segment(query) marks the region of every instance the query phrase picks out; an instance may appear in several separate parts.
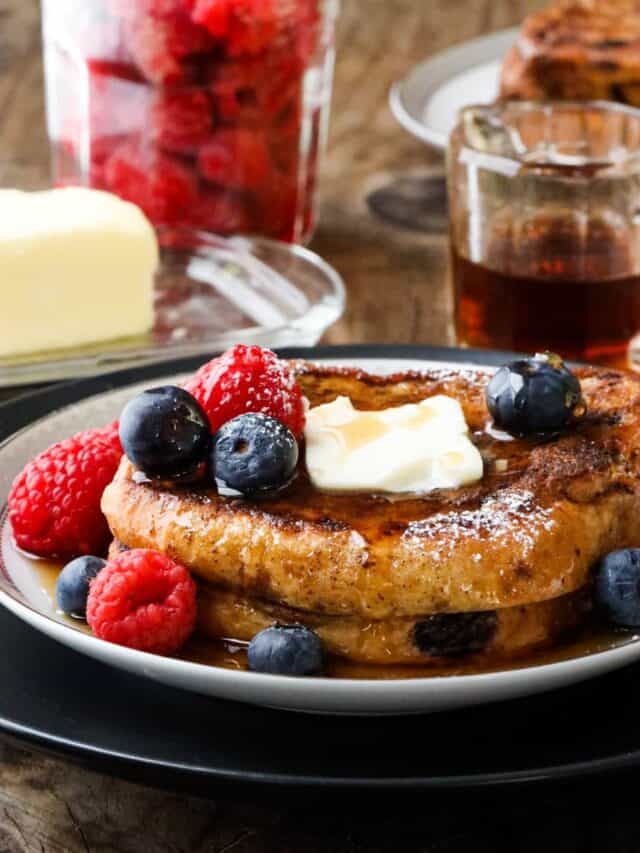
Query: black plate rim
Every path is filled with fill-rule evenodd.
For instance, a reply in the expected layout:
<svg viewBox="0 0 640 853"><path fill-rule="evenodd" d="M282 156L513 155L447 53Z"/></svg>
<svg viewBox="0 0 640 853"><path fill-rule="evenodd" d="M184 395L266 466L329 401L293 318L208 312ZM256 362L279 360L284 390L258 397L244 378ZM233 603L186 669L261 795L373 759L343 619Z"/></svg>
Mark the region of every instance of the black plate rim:
<svg viewBox="0 0 640 853"><path fill-rule="evenodd" d="M68 758L97 770L127 777L143 775L144 780L157 785L156 771L162 770L166 777L162 784L185 779L222 783L283 787L296 786L325 789L397 790L487 788L584 778L634 769L640 765L640 750L628 751L608 757L524 770L446 776L374 777L338 777L232 770L178 762L156 761L146 756L106 749L24 725L0 714L0 734L9 740L34 747L44 752ZM28 391L17 398L0 405L0 444L37 419L79 401L126 385L163 375L190 371L215 353L122 370L88 379L68 382L49 388ZM285 357L313 359L368 358L411 359L499 366L517 354L490 350L459 349L418 345L357 344L353 345L285 348L277 351Z"/></svg>
<svg viewBox="0 0 640 853"><path fill-rule="evenodd" d="M582 780L636 769L640 764L640 750L611 757L538 768L534 770L440 776L387 777L383 779L368 777L335 777L300 774L294 776L280 773L226 770L198 765L154 760L144 756L103 749L54 735L44 735L30 727L20 725L0 716L0 735L18 744L29 745L45 753L70 759L96 770L124 776L141 777L158 787L158 779L150 779L149 774L160 769L168 775L161 786L171 787L170 782L179 779L205 780L213 784L250 785L254 786L318 788L337 791L344 790L400 791L405 790L451 790L481 788L493 788L549 782L559 783L577 779Z"/></svg>

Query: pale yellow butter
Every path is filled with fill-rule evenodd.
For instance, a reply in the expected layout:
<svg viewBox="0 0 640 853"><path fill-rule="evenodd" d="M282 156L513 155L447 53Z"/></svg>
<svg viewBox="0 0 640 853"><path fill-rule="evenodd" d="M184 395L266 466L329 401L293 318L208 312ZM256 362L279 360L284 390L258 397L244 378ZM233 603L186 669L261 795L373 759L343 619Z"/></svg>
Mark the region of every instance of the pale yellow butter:
<svg viewBox="0 0 640 853"><path fill-rule="evenodd" d="M436 395L421 402L377 411L357 411L347 397L340 397L331 403L315 407L308 412L305 432L306 462L311 480L317 488L332 491L360 491L402 493L425 493L435 489L456 488L481 480L483 473L483 460L476 446L472 443L462 408L456 400L443 395Z"/></svg>
<svg viewBox="0 0 640 853"><path fill-rule="evenodd" d="M5 357L40 351L74 347L143 334L153 325L153 280L158 262L158 245L153 227L139 208L108 193L82 188L68 188L31 193L0 189L0 356Z"/></svg>

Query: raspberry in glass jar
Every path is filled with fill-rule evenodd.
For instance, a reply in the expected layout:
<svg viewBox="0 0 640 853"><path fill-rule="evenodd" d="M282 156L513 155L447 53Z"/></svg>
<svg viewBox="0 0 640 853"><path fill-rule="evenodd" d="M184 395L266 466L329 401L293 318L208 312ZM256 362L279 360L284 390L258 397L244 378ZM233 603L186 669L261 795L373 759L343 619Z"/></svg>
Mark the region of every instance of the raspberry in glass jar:
<svg viewBox="0 0 640 853"><path fill-rule="evenodd" d="M43 0L49 134L52 142L55 181L59 185L82 184L108 190L140 205L157 225L196 227L223 234L250 232L293 241L307 241L315 220L314 202L318 161L323 147L329 103L333 57L333 27L338 0Z"/></svg>

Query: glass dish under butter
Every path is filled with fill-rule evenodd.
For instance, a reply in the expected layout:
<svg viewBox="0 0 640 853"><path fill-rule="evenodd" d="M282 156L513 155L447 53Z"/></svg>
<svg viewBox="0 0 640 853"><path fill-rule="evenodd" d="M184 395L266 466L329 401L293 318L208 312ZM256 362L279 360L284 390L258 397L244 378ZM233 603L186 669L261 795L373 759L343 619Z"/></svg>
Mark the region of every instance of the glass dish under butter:
<svg viewBox="0 0 640 853"><path fill-rule="evenodd" d="M302 247L259 237L222 238L209 233L186 229L161 229L159 233L161 260L155 281L153 330L139 337L97 342L89 346L38 352L0 359L0 388L95 375L117 369L212 352L239 343L276 347L316 344L322 335L344 312L346 290L339 274L316 254Z"/></svg>

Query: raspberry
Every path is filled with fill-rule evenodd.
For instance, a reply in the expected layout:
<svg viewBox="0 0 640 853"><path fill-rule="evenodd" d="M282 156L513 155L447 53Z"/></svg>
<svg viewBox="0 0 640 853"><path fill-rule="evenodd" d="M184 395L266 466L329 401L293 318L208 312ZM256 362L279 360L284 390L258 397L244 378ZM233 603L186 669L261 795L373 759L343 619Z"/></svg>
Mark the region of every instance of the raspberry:
<svg viewBox="0 0 640 853"><path fill-rule="evenodd" d="M296 0L187 0L187 5L190 7L193 21L204 26L216 38L225 39L228 55L258 54L269 48L295 11Z"/></svg>
<svg viewBox="0 0 640 853"><path fill-rule="evenodd" d="M186 219L187 223L193 227L213 232L222 235L251 233L253 229L253 221L248 200L239 193L218 188L213 187L200 190L198 198L191 207Z"/></svg>
<svg viewBox="0 0 640 853"><path fill-rule="evenodd" d="M210 420L212 432L216 433L223 424L239 415L249 412L266 414L284 423L297 438L302 435L305 422L304 400L295 376L285 361L279 359L272 351L255 346L238 345L205 365L183 386L202 404Z"/></svg>
<svg viewBox="0 0 640 853"><path fill-rule="evenodd" d="M86 431L52 446L40 454L26 466L14 481L8 500L9 518L17 546L39 556L67 559L86 554L97 555L106 550L110 537L109 528L100 508L102 493L114 476L122 454L120 443L115 429L113 425L105 428Z"/></svg>
<svg viewBox="0 0 640 853"><path fill-rule="evenodd" d="M169 85L185 83L189 80L189 68L181 63L178 58L168 51L166 45L166 36L163 30L165 25L148 19L135 25L130 24L125 26L126 39L129 50L138 68L145 78L152 83Z"/></svg>
<svg viewBox="0 0 640 853"><path fill-rule="evenodd" d="M106 188L141 207L154 223L171 224L181 220L188 212L190 207L197 200L197 178L194 172L185 164L171 157L145 147L134 140L125 143L116 150L107 161L104 168L104 179Z"/></svg>
<svg viewBox="0 0 640 853"><path fill-rule="evenodd" d="M198 167L201 174L206 180L228 187L239 189L257 189L263 184L270 171L270 157L265 141L261 133L245 129L225 129L219 131L200 149L198 157Z"/></svg>
<svg viewBox="0 0 640 853"><path fill-rule="evenodd" d="M193 152L199 144L204 143L211 132L213 123L213 106L210 96L204 91L197 89L180 89L178 90L159 90L154 97L150 112L151 133L160 146L170 151L187 154Z"/></svg>
<svg viewBox="0 0 640 853"><path fill-rule="evenodd" d="M94 431L96 435L101 437L121 456L123 452L119 435L119 422L117 420L106 426L99 428Z"/></svg>
<svg viewBox="0 0 640 853"><path fill-rule="evenodd" d="M292 102L301 101L304 68L299 59L288 51L272 49L258 57L244 57L240 59L229 59L223 62L215 61L210 64L208 74L210 86L216 100L217 111L221 121L240 123L246 126L264 126L265 122L278 115Z"/></svg>
<svg viewBox="0 0 640 853"><path fill-rule="evenodd" d="M213 40L205 29L193 23L186 11L178 0L171 15L166 14L166 6L162 7L165 13L161 15L147 12L142 8L133 6L124 21L124 33L126 45L136 65L145 78L153 83L173 85L188 82L193 73L188 61L190 57L210 51L213 46Z"/></svg>
<svg viewBox="0 0 640 853"><path fill-rule="evenodd" d="M259 126L265 121L260 112L257 91L266 75L264 57L228 60L221 62L217 56L210 64L208 76L212 93L215 98L218 118L224 122L238 122L244 125Z"/></svg>
<svg viewBox="0 0 640 853"><path fill-rule="evenodd" d="M198 23L206 26L209 31L214 37L219 38L225 36L228 32L231 19L231 6L229 0L184 0L186 7L190 10L192 19Z"/></svg>
<svg viewBox="0 0 640 853"><path fill-rule="evenodd" d="M139 549L125 552L110 560L91 583L87 604L86 617L94 635L109 642L157 654L169 654L178 650L186 641L194 630L197 612L196 603L196 585L186 569L163 554L152 550Z"/></svg>

